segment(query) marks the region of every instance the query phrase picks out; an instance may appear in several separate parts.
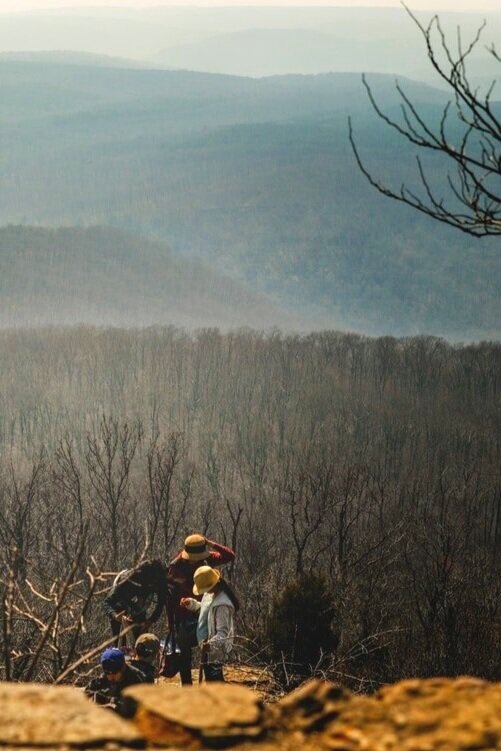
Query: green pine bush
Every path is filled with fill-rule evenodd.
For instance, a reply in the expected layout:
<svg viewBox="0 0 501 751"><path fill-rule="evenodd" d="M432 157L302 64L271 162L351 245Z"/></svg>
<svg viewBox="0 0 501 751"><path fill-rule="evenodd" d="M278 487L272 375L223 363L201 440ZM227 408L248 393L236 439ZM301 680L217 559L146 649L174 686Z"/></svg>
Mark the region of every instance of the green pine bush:
<svg viewBox="0 0 501 751"><path fill-rule="evenodd" d="M276 663L289 663L301 674L308 674L337 648L338 636L334 627L334 612L332 590L325 579L317 575L309 573L301 576L285 588L275 599L268 624L267 635L271 648L272 657Z"/></svg>

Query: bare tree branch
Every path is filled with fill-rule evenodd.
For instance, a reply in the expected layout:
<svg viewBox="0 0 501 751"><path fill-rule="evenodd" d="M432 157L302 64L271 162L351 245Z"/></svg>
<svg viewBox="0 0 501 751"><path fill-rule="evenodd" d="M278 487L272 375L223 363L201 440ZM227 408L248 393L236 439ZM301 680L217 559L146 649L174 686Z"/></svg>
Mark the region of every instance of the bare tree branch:
<svg viewBox="0 0 501 751"><path fill-rule="evenodd" d="M485 22L479 28L470 43L464 47L458 29L457 50L452 52L438 16L434 15L425 27L404 3L405 9L423 36L429 61L433 69L450 90L454 98L445 105L438 124L430 126L397 79L395 86L401 101L401 121L392 118L380 107L365 76L362 81L373 109L382 122L414 146L449 160L455 165L455 175L448 174L446 180L449 191L447 198L439 195L424 167L422 160L417 160L422 196L404 184L398 189L394 189L375 177L365 164L357 146L352 121L349 117L349 139L358 167L371 185L383 195L404 203L424 214L474 237L496 236L501 234L501 105L492 101L496 81L492 82L485 94L472 87L466 71L466 62L480 41ZM494 45L487 50L497 61L501 62Z"/></svg>

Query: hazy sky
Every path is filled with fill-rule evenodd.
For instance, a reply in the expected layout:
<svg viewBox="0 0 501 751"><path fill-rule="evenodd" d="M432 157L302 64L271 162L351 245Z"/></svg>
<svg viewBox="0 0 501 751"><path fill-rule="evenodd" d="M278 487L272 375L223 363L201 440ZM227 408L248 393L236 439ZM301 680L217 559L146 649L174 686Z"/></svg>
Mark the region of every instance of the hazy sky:
<svg viewBox="0 0 501 751"><path fill-rule="evenodd" d="M313 6L364 6L368 7L399 6L399 0L228 0L59 0L0 0L0 11L7 12L20 11L36 9L74 7L90 6L97 7L115 6L144 8L155 6L184 6L188 5L209 6L286 6L290 5ZM416 10L428 10L432 9L454 11L501 11L501 0L409 0L410 7Z"/></svg>

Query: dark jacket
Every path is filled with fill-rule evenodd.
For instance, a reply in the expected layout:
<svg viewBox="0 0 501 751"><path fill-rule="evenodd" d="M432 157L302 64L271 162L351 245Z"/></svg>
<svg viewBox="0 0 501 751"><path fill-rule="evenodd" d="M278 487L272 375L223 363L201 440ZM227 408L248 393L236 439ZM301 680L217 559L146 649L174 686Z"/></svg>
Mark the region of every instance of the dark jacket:
<svg viewBox="0 0 501 751"><path fill-rule="evenodd" d="M113 587L110 593L104 601L103 606L106 613L110 618L115 619L122 614L130 616L134 622L140 623L145 621L154 622L159 618L166 604L167 596L167 572L165 566L159 562L146 562L140 566L126 573Z"/></svg>
<svg viewBox="0 0 501 751"><path fill-rule="evenodd" d="M193 620L193 613L179 605L182 597L193 597L193 577L196 569L203 565L218 567L234 561L236 553L230 548L214 542L210 542L211 550L208 557L202 561L194 562L182 558L180 552L169 565L167 576L168 586L168 614L169 626L171 630L177 622Z"/></svg>
<svg viewBox="0 0 501 751"><path fill-rule="evenodd" d="M109 680L105 674L98 678L91 680L84 692L99 704L110 704L116 706L121 696L123 690L129 686L147 682L144 674L133 666L125 665L122 678L119 682L113 683Z"/></svg>
<svg viewBox="0 0 501 751"><path fill-rule="evenodd" d="M131 660L130 665L141 672L144 676L146 683L154 683L157 673L156 666L153 664L144 660L139 659Z"/></svg>

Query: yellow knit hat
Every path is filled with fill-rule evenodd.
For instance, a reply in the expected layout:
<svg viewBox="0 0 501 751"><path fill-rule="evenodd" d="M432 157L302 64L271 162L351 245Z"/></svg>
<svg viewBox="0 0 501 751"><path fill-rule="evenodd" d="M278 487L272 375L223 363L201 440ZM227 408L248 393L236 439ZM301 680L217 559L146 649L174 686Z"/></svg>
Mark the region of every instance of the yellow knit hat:
<svg viewBox="0 0 501 751"><path fill-rule="evenodd" d="M214 569L209 566L201 566L194 572L194 583L193 592L196 596L212 591L221 579L221 574L218 570Z"/></svg>

